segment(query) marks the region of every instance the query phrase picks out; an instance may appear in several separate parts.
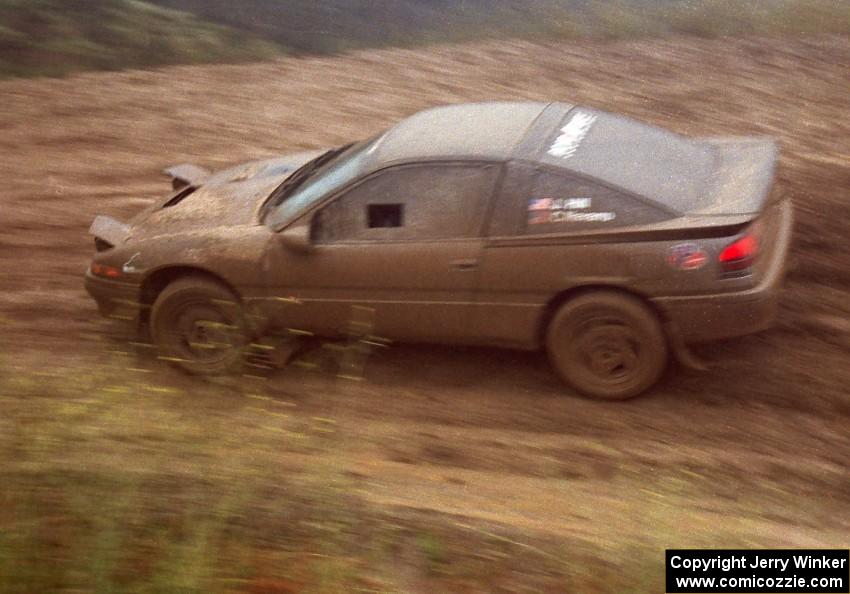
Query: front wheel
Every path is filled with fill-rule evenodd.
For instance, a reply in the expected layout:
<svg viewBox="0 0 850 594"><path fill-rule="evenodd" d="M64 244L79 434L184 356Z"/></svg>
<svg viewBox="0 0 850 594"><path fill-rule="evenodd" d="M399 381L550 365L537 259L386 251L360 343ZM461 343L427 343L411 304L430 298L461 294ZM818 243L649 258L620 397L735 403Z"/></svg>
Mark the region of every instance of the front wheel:
<svg viewBox="0 0 850 594"><path fill-rule="evenodd" d="M244 349L248 341L247 325L239 300L230 290L218 283L202 278L190 277L175 281L167 286L157 298L151 310L150 327L153 340L164 358L193 373L217 375L236 370L241 363Z"/></svg>
<svg viewBox="0 0 850 594"><path fill-rule="evenodd" d="M647 305L635 297L611 291L595 291L580 295L564 303L556 313L547 329L546 346L551 363L564 380L585 395L600 399L619 400L637 396L655 383L663 372L667 362L667 342L656 315Z"/></svg>

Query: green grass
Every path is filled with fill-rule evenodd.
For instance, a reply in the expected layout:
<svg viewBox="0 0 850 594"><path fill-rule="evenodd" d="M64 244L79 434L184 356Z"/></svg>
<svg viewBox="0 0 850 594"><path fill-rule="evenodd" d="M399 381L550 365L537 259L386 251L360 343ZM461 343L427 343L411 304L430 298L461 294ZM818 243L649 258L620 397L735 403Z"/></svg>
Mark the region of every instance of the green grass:
<svg viewBox="0 0 850 594"><path fill-rule="evenodd" d="M358 495L357 486L334 456L344 447L326 419L300 414L279 404L250 382L193 383L188 389L157 381L133 355L113 351L108 362L92 367L39 370L33 365L13 365L0 359L0 561L0 594L39 592L192 593L270 592L280 593L393 592L409 590L413 582L426 591L489 592L498 584L511 591L532 592L584 579L585 564L598 563L598 547L574 542L561 551L561 543L527 545L527 537L433 513L377 508ZM298 471L284 463L288 455L306 455L316 461Z"/></svg>
<svg viewBox="0 0 850 594"><path fill-rule="evenodd" d="M594 534L561 537L530 534L435 512L377 507L363 497L341 454L349 446L329 418L312 416L268 395L261 380L175 382L155 372L159 363L113 347L102 363L88 367L43 368L0 358L0 594L37 592L158 593L305 593L431 591L491 592L586 591L600 592L657 591L661 587L664 547L771 546L754 528L773 514L798 508L807 502L781 486L768 488L688 469L661 466L650 474L642 464L624 459L614 478L598 486L601 495L611 491L622 494L608 524L599 526ZM719 495L727 503L728 520L694 512L702 502L713 506ZM592 501L578 499L571 504L578 515L588 513Z"/></svg>
<svg viewBox="0 0 850 594"><path fill-rule="evenodd" d="M692 0L686 3L675 0L542 0L531 4L522 0L467 0L462 3L439 0L401 0L391 3L377 3L365 0L319 0L307 3L293 0L144 0L0 0L0 76L55 76L83 70L110 70L205 62L237 62L265 59L286 54L328 54L368 47L403 46L493 38L562 39L623 39L681 34L708 37L755 35L785 36L831 33L850 34L850 3L843 0Z"/></svg>
<svg viewBox="0 0 850 594"><path fill-rule="evenodd" d="M687 0L538 0L534 2L523 0L396 0L392 2L373 2L369 0L323 0L307 3L296 0L243 0L238 11L226 0L149 0L157 4L194 13L210 22L217 22L270 39L296 52L329 53L348 48L418 44L445 41L457 41L489 37L624 38L682 33L702 36L838 32L850 32L850 7L842 0Z"/></svg>
<svg viewBox="0 0 850 594"><path fill-rule="evenodd" d="M654 37L675 34L714 38L728 36L750 36L755 35L786 36L835 33L840 34L850 33L850 4L841 0L756 0L745 2L734 0L700 0L688 2L658 2L638 10L633 0L615 0L611 2L598 2L594 11L591 28L592 34L615 38Z"/></svg>
<svg viewBox="0 0 850 594"><path fill-rule="evenodd" d="M281 49L273 43L227 27L203 21L188 13L162 8L149 3L135 0L0 0L0 76L55 76L81 70L111 70L157 66L161 64L257 60L277 55Z"/></svg>
<svg viewBox="0 0 850 594"><path fill-rule="evenodd" d="M470 564L460 549L444 545L446 535L435 536L429 519L397 518L358 499L350 479L334 464L320 464L303 472L294 472L280 462L289 453L329 457L340 446L324 419L281 414L274 400L264 399L256 385L244 389L202 382L193 393L154 382L123 354L115 353L112 361L93 369L57 369L45 371L8 365L0 371L0 406L4 412L0 445L0 593L57 592L127 592L150 593L287 592L398 591L392 570L401 551L405 562L427 568L421 579L440 581L451 575L445 568Z"/></svg>

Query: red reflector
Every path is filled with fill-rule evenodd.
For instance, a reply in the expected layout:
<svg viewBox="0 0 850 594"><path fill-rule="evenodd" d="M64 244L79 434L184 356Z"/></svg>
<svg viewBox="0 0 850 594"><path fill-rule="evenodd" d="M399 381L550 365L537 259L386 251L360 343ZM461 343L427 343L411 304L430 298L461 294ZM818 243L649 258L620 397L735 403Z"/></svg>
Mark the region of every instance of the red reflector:
<svg viewBox="0 0 850 594"><path fill-rule="evenodd" d="M751 235L747 235L728 246L720 253L719 258L720 262L726 262L746 258L750 258L754 257L758 249L757 241Z"/></svg>
<svg viewBox="0 0 850 594"><path fill-rule="evenodd" d="M718 258L724 271L741 271L751 266L758 252L759 247L757 238L753 233L748 234L737 240L722 250Z"/></svg>
<svg viewBox="0 0 850 594"><path fill-rule="evenodd" d="M121 276L121 270L115 267L109 266L104 265L93 262L90 269L93 275L106 277L111 278L115 278Z"/></svg>

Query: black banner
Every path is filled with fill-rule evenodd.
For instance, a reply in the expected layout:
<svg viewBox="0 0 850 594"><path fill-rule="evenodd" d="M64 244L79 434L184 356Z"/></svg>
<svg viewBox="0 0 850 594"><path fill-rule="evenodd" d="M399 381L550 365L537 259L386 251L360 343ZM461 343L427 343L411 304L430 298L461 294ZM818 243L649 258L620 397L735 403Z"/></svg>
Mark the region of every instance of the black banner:
<svg viewBox="0 0 850 594"><path fill-rule="evenodd" d="M850 593L850 552L846 549L817 549L813 550L777 549L772 550L686 549L679 550L667 549L666 554L666 592L671 593Z"/></svg>

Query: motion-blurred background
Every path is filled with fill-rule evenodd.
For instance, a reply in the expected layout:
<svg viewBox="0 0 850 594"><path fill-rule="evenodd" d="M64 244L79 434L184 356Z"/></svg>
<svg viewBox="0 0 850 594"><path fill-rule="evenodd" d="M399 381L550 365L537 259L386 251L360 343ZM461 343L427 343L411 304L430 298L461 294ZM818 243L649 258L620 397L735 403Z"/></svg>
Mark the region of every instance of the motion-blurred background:
<svg viewBox="0 0 850 594"><path fill-rule="evenodd" d="M846 547L849 533L850 307L850 195L850 3L842 0L536 0L155 0L0 0L0 302L0 593L98 592L291 594L313 592L663 592L664 548ZM209 380L184 376L153 356L148 345L99 313L83 289L83 274L94 248L87 229L96 213L124 220L171 190L162 168L187 161L211 168L368 137L414 111L447 102L524 99L565 101L602 108L694 135L770 134L781 144L777 181L793 198L797 218L792 258L777 326L767 333L700 348L711 370L699 374L673 367L655 390L634 402L606 403L581 399L563 388L540 353L398 345L370 354L360 382L334 375L335 348L281 371Z"/></svg>
<svg viewBox="0 0 850 594"><path fill-rule="evenodd" d="M366 47L405 46L489 38L566 39L618 39L679 34L712 37L728 35L785 35L845 33L850 29L850 3L839 0L537 0L257 0L0 0L0 75L55 75L85 69L114 69L200 62L240 62L282 55L327 54Z"/></svg>

